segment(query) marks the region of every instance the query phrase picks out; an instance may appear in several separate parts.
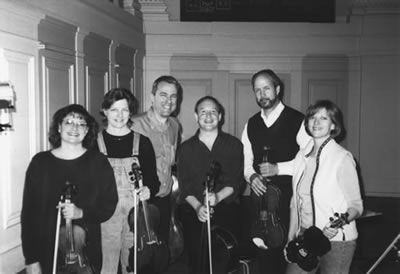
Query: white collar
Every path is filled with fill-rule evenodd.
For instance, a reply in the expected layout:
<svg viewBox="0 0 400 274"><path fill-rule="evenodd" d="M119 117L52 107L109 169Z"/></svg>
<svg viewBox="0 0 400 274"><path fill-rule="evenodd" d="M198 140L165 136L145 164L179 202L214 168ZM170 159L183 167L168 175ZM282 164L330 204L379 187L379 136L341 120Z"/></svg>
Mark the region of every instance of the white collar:
<svg viewBox="0 0 400 274"><path fill-rule="evenodd" d="M264 115L264 113L261 109L261 117L263 120L266 126L268 127L272 126L279 117L284 109L285 107L281 101L278 104L268 116L268 117Z"/></svg>

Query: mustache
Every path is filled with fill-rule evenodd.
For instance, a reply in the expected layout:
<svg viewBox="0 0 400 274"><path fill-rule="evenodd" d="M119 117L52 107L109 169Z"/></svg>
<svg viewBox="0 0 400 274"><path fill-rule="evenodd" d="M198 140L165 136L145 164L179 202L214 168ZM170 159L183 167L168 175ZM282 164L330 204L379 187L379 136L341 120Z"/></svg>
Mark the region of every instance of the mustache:
<svg viewBox="0 0 400 274"><path fill-rule="evenodd" d="M261 103L268 103L272 102L272 100L268 98L261 98L261 100L260 98L258 102Z"/></svg>

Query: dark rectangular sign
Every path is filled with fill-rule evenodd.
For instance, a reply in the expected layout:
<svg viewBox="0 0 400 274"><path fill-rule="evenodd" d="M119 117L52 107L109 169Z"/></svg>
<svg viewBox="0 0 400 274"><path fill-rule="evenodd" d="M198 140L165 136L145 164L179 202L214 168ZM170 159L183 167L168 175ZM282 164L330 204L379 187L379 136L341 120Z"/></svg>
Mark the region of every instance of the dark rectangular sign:
<svg viewBox="0 0 400 274"><path fill-rule="evenodd" d="M260 22L335 22L335 0L181 0L181 21L237 21Z"/></svg>

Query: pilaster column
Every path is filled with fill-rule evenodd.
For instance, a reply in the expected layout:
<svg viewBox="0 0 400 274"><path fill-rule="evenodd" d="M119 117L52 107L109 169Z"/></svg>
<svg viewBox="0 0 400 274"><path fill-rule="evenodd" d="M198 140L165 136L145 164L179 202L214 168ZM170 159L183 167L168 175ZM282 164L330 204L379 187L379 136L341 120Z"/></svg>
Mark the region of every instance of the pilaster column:
<svg viewBox="0 0 400 274"><path fill-rule="evenodd" d="M167 5L166 5L164 0L138 0L141 6L141 10L143 18L143 20L154 21L168 21L169 17L167 11Z"/></svg>

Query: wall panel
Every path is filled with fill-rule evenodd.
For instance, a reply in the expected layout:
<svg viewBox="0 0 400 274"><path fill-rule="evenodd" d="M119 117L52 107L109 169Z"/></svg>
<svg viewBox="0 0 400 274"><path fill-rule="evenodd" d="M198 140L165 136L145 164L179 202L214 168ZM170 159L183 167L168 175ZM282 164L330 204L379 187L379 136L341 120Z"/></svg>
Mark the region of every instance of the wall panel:
<svg viewBox="0 0 400 274"><path fill-rule="evenodd" d="M178 117L182 125L183 129L183 141L193 136L196 131L198 127L194 114L194 107L197 100L204 96L208 95L212 95L212 79L180 79L180 82L184 91L184 104L182 104L181 109L180 115Z"/></svg>
<svg viewBox="0 0 400 274"><path fill-rule="evenodd" d="M84 52L85 56L84 61L86 74L85 79L86 87L85 85L86 102L86 106L88 110L95 118L100 125L101 121L101 116L99 112L101 108L101 103L105 94L110 88L109 75L110 53L111 40L105 38L93 33L91 33L84 38Z"/></svg>
<svg viewBox="0 0 400 274"><path fill-rule="evenodd" d="M35 61L35 54L20 52L13 49L4 49L0 48L0 70L1 74L0 81L9 82L13 87L16 99L15 104L15 111L12 112L13 130L6 134L0 134L0 207L1 211L0 230L0 265L3 265L0 273L11 273L16 266L22 265L22 254L19 248L20 244L20 216L25 175L25 171L36 149L36 145L37 135L35 131L36 117L35 106L35 83L34 79L35 75L34 65Z"/></svg>

